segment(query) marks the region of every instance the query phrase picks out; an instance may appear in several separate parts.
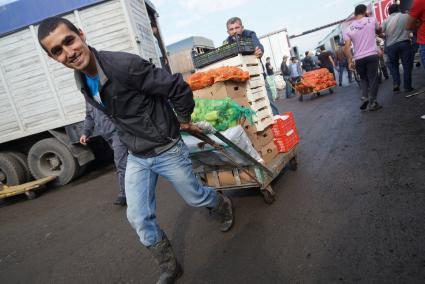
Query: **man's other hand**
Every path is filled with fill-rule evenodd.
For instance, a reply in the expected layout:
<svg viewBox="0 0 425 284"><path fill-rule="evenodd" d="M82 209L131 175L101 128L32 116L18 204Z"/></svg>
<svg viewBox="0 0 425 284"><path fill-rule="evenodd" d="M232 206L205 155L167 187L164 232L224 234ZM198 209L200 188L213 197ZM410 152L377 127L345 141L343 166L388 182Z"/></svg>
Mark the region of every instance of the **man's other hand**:
<svg viewBox="0 0 425 284"><path fill-rule="evenodd" d="M86 135L82 135L80 138L79 142L81 143L79 144L86 145L88 144L86 143L90 140L89 139Z"/></svg>
<svg viewBox="0 0 425 284"><path fill-rule="evenodd" d="M258 47L255 48L255 52L254 54L257 58L261 58L263 54L262 50Z"/></svg>
<svg viewBox="0 0 425 284"><path fill-rule="evenodd" d="M190 123L181 123L180 126L181 130L184 130L190 132L194 132L203 133L203 131L197 126L189 122Z"/></svg>

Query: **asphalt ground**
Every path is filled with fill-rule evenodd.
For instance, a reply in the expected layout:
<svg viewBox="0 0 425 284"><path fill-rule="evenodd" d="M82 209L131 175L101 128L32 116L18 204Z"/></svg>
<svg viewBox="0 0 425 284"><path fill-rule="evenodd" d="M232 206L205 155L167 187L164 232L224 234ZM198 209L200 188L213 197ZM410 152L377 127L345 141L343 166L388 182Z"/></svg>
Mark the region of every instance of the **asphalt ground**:
<svg viewBox="0 0 425 284"><path fill-rule="evenodd" d="M277 200L271 205L265 204L260 193L254 190L240 190L230 194L234 203L236 218L235 226L230 232L221 233L215 220L202 208L193 208L185 204L170 184L160 179L157 188L159 222L169 237L185 272L178 283L425 283L425 120L419 119L425 112L425 94L406 99L404 93L393 93L388 79L380 86L379 97L383 109L365 114L359 110L360 101L359 88L354 84L337 88L335 94L307 97L301 103L295 98L277 100L280 110L293 112L301 138L298 155L298 171L285 171L273 184ZM0 206L0 283L156 283L158 268L147 250L141 245L126 219L125 210L112 204L117 192L117 183L112 164L96 166L87 174L66 186L45 190L37 199L28 201L23 197L10 198ZM415 68L414 87L425 89L425 72Z"/></svg>

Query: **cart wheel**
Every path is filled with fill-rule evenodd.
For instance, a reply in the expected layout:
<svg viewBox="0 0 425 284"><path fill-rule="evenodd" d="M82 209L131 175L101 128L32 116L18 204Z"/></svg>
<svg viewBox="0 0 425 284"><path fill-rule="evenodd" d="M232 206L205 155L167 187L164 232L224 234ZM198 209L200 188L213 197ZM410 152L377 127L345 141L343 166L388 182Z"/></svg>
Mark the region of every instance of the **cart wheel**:
<svg viewBox="0 0 425 284"><path fill-rule="evenodd" d="M303 95L300 94L299 99L298 99L301 103L303 100Z"/></svg>
<svg viewBox="0 0 425 284"><path fill-rule="evenodd" d="M319 92L316 93L317 97L318 97L322 94Z"/></svg>
<svg viewBox="0 0 425 284"><path fill-rule="evenodd" d="M333 94L334 92L334 91L331 87L329 90L330 94Z"/></svg>
<svg viewBox="0 0 425 284"><path fill-rule="evenodd" d="M298 164L296 158L292 158L289 162L289 167L292 171L296 171L298 167Z"/></svg>
<svg viewBox="0 0 425 284"><path fill-rule="evenodd" d="M31 200L36 198L36 193L33 191L26 191L25 194L28 200Z"/></svg>
<svg viewBox="0 0 425 284"><path fill-rule="evenodd" d="M272 204L275 200L275 196L274 192L271 187L272 186L269 186L262 190L261 191L261 192L263 196L264 202L268 204Z"/></svg>

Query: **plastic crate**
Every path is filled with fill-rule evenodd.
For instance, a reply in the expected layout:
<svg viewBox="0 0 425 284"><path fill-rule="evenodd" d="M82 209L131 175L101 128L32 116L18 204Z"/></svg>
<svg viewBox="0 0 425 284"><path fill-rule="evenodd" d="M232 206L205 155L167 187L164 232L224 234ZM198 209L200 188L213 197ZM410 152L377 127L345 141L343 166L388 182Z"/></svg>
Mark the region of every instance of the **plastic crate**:
<svg viewBox="0 0 425 284"><path fill-rule="evenodd" d="M292 149L299 143L299 137L296 130L292 129L287 132L285 136L277 138L274 138L274 143L276 146L278 150L278 152L283 153L289 152Z"/></svg>
<svg viewBox="0 0 425 284"><path fill-rule="evenodd" d="M251 39L243 39L230 44L227 44L205 53L200 54L192 53L192 60L195 68L201 68L224 59L235 56L239 54L247 55L255 53L255 48Z"/></svg>
<svg viewBox="0 0 425 284"><path fill-rule="evenodd" d="M296 130L295 120L294 120L292 112L286 112L281 115L277 116L275 116L275 120L274 120L272 129L274 137L277 138L281 137L285 137L287 133L291 130Z"/></svg>

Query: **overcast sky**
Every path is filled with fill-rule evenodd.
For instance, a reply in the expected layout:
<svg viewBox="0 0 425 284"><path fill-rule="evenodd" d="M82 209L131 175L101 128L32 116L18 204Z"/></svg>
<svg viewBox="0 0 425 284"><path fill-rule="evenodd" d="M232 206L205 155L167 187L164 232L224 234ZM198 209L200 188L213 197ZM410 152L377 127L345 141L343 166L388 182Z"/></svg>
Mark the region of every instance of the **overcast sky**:
<svg viewBox="0 0 425 284"><path fill-rule="evenodd" d="M360 2L365 2L360 0L331 0L323 1L301 0L292 1L286 0L212 0L151 0L155 5L160 16L159 21L164 40L167 45L191 36L203 36L213 40L216 47L227 37L225 24L228 18L235 16L242 18L245 28L255 31L259 36L283 28L287 28L290 35L295 34L342 19L354 11L354 6ZM312 49L331 29L299 38L293 45L298 45L301 50Z"/></svg>

